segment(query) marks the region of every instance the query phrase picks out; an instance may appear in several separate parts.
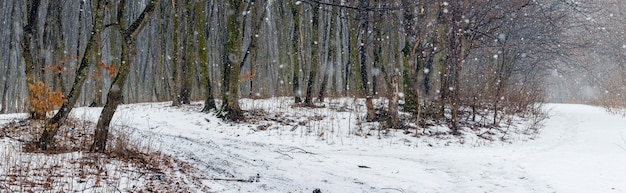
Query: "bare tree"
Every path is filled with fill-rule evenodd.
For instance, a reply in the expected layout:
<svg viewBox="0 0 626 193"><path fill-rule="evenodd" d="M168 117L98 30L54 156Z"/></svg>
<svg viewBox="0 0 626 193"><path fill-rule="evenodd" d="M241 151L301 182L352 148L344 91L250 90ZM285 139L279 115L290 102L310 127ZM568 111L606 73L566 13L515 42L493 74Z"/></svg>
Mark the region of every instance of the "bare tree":
<svg viewBox="0 0 626 193"><path fill-rule="evenodd" d="M122 48L122 63L107 95L107 101L102 111L97 124L93 144L89 150L93 152L104 152L106 148L107 137L111 120L119 104L123 103L123 88L128 75L131 63L132 63L137 49L135 45L137 36L147 24L151 17L159 0L149 0L147 4L141 13L131 24L126 27L125 11L126 1L122 0L119 3L117 13L117 22L118 32L121 34L122 40L121 44Z"/></svg>

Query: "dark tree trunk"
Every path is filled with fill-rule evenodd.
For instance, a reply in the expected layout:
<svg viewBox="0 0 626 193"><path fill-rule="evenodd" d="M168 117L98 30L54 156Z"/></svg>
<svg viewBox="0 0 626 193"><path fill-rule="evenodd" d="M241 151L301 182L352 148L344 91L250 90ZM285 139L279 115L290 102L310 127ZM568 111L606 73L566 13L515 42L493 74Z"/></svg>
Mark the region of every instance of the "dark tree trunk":
<svg viewBox="0 0 626 193"><path fill-rule="evenodd" d="M176 66L175 75L175 94L172 105L177 106L184 104L190 104L190 97L189 68L190 70L189 50L190 28L193 21L190 17L190 11L186 0L178 0L175 5L176 9L175 23L174 48L176 51L174 62Z"/></svg>
<svg viewBox="0 0 626 193"><path fill-rule="evenodd" d="M47 52L50 54L50 61L48 62L52 70L49 70L49 74L52 74L53 83L52 84L53 90L58 91L65 94L65 87L63 83L63 78L62 73L64 73L64 64L63 60L65 48L64 48L62 28L63 23L61 15L62 9L62 3L58 1L52 1L48 3L43 36L43 43Z"/></svg>
<svg viewBox="0 0 626 193"><path fill-rule="evenodd" d="M241 65L243 58L240 50L242 45L243 35L242 24L243 26L244 19L240 17L240 14L228 14L228 17L226 27L227 40L225 44L225 52L222 57L223 63L224 61L223 70L222 104L218 116L227 120L239 120L242 114L238 101L239 87L239 80ZM245 4L239 0L228 0L228 12L239 13L243 13Z"/></svg>
<svg viewBox="0 0 626 193"><path fill-rule="evenodd" d="M94 95L94 99L90 105L92 107L99 107L103 106L102 96L103 80L103 69L98 69L102 63L102 41L101 34L104 29L102 25L104 17L104 13L98 13L99 15L95 17L93 21L97 21L99 23L94 23L94 27L100 27L101 29L96 30L92 30L92 34L94 39L93 44L93 54L92 52L93 59L92 63L96 73L94 77L95 81ZM98 6L105 6L98 3L103 0L98 0L95 5L92 6L95 14L98 11L103 8L98 8Z"/></svg>
<svg viewBox="0 0 626 193"><path fill-rule="evenodd" d="M323 77L319 92L318 99L320 102L324 102L326 92L330 74L334 64L333 60L335 56L336 50L335 51L336 46L334 45L336 28L335 21L335 17L332 16L332 14L328 14L329 20L325 25L324 29L328 30L324 38L326 42L325 45L326 53L327 51L326 63Z"/></svg>
<svg viewBox="0 0 626 193"><path fill-rule="evenodd" d="M196 0L196 7L195 11L196 17L195 25L199 32L198 37L198 54L200 62L201 69L200 73L202 77L202 85L206 87L206 98L202 112L209 112L216 109L215 99L213 94L212 81L209 75L209 61L208 57L209 53L209 49L207 47L206 35L207 31L205 22L207 22L206 17L201 17L203 12L201 0Z"/></svg>
<svg viewBox="0 0 626 193"><path fill-rule="evenodd" d="M370 84L368 77L369 76L367 68L367 55L366 46L370 43L367 41L369 32L369 13L363 10L359 12L360 24L359 28L361 41L358 49L360 60L360 75L362 83L362 88L363 94L366 99L366 103L367 113L366 120L371 121L376 118L376 114L374 109L372 96L368 85ZM369 0L361 0L360 7L364 8L369 7Z"/></svg>
<svg viewBox="0 0 626 193"><path fill-rule="evenodd" d="M304 102L306 106L312 107L314 106L312 98L313 98L313 91L315 82L317 78L318 71L319 65L319 46L318 42L319 16L319 9L320 9L319 5L315 4L312 9L313 14L312 18L311 33L311 60L309 73L309 77L307 82L306 95Z"/></svg>
<svg viewBox="0 0 626 193"><path fill-rule="evenodd" d="M45 130L40 137L37 145L39 149L46 150L54 144L54 137L57 133L57 129L61 126L75 105L80 95L83 85L87 76L87 71L90 61L89 61L94 53L95 46L99 44L95 43L100 40L95 38L96 31L101 30L103 13L104 0L98 0L94 10L94 17L93 15L94 26L92 30L92 34L87 44L85 53L77 70L75 79L69 94L67 95L66 100L54 117L46 122Z"/></svg>
<svg viewBox="0 0 626 193"><path fill-rule="evenodd" d="M136 50L136 46L135 42L138 34L146 25L154 12L156 6L159 2L159 0L150 0L144 9L137 19L133 21L131 25L126 29L124 29L124 9L126 4L125 0L122 0L118 8L118 30L121 35L122 55L122 61L117 74L111 86L107 95L107 101L102 111L96 126L93 143L90 149L91 152L104 152L106 149L107 138L111 120L119 104L123 103L123 89L130 69L130 65L133 61Z"/></svg>
<svg viewBox="0 0 626 193"><path fill-rule="evenodd" d="M262 3L255 6L255 1L251 0L246 8L246 12L251 12L251 18L252 20L250 33L251 39L249 44L244 55L241 65L242 68L248 58L250 60L249 64L250 66L250 70L249 74L246 74L247 78L250 82L250 88L249 86L250 91L249 96L253 96L253 84L255 80L254 77L256 75L257 55L257 46L259 39L258 33L261 25L264 18L264 11ZM251 11L253 6L257 7ZM245 79L241 81L246 81Z"/></svg>
<svg viewBox="0 0 626 193"><path fill-rule="evenodd" d="M21 52L24 59L25 67L26 85L32 85L36 82L36 78L35 71L36 67L40 62L38 58L38 54L36 46L39 38L36 33L38 29L37 24L37 20L39 13L40 0L30 0L27 5L28 11L28 16L27 23L23 29L23 41L21 45ZM37 113L29 109L29 118L36 119L41 119L45 118L45 114ZM27 96L31 96L34 94L27 88Z"/></svg>
<svg viewBox="0 0 626 193"><path fill-rule="evenodd" d="M291 1L290 3L292 14L293 22L293 26L294 26L292 35L291 39L292 41L291 46L291 50L293 51L292 55L293 69L292 86L292 90L294 94L294 102L297 104L302 102L302 96L300 85L300 58L302 58L302 49L299 47L302 43L302 33L300 19L299 9L299 5L296 5L296 1Z"/></svg>

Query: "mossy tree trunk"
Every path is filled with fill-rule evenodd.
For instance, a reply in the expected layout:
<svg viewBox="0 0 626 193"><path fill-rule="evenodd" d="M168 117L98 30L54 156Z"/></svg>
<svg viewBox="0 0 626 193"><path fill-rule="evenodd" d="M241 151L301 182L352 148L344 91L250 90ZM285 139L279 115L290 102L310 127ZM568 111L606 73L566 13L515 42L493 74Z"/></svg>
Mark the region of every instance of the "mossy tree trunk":
<svg viewBox="0 0 626 193"><path fill-rule="evenodd" d="M239 85L239 80L242 58L241 48L243 39L243 23L244 18L239 13L243 13L245 5L241 0L229 0L227 8L227 21L226 28L227 40L225 44L225 51L222 57L223 64L223 74L222 103L218 116L223 119L230 120L237 120L241 118L242 112L238 103Z"/></svg>
<svg viewBox="0 0 626 193"><path fill-rule="evenodd" d="M150 0L142 12L131 24L128 28L124 29L124 13L126 2L125 0L121 0L117 12L118 30L121 35L121 41L122 62L107 95L107 101L102 111L97 124L94 136L94 141L89 151L96 152L104 152L106 148L107 139L110 123L117 108L123 101L123 89L130 69L130 65L133 61L136 51L136 40L137 36L146 25L154 12L156 6L159 2L159 0Z"/></svg>
<svg viewBox="0 0 626 193"><path fill-rule="evenodd" d="M175 26L174 33L174 48L175 52L174 63L176 67L174 72L175 84L175 90L172 105L177 106L184 104L190 104L190 81L189 77L190 61L189 57L190 53L189 44L190 35L193 20L190 14L189 5L186 0L177 0L174 6L176 8L175 12L176 12L174 19Z"/></svg>
<svg viewBox="0 0 626 193"><path fill-rule="evenodd" d="M402 14L404 23L403 28L406 35L405 39L404 47L402 51L403 55L402 63L403 67L402 76L403 82L404 98L405 102L403 108L405 111L416 112L417 108L420 104L416 88L415 87L417 81L417 77L414 64L416 59L415 54L414 47L418 44L410 40L417 41L417 32L416 32L414 20L416 16L413 9L405 9ZM408 4L411 2L408 0L403 0L403 4Z"/></svg>
<svg viewBox="0 0 626 193"><path fill-rule="evenodd" d="M89 66L91 57L94 55L95 49L99 43L96 43L101 39L96 39L96 34L98 34L102 27L102 22L104 7L104 0L97 0L93 10L93 20L94 22L90 38L87 43L85 52L82 58L79 66L76 72L76 76L73 85L62 106L54 116L54 117L46 122L45 128L37 143L37 147L43 150L46 150L54 145L54 138L59 128L72 110L78 99L82 90L83 85L87 77L87 70Z"/></svg>
<svg viewBox="0 0 626 193"><path fill-rule="evenodd" d="M202 15L203 11L202 10L203 4L201 0L197 0L196 3L194 13L196 15L195 26L198 31L198 53L200 66L201 70L200 72L202 80L202 86L206 87L206 98L202 112L209 112L216 109L215 99L214 99L212 83L211 78L209 75L209 51L207 47L207 33L206 22L208 22L207 18Z"/></svg>
<svg viewBox="0 0 626 193"><path fill-rule="evenodd" d="M290 6L292 14L293 26L293 31L291 41L292 59L293 65L292 90L294 94L294 101L296 104L302 102L302 95L300 85L300 63L301 63L300 59L302 54L302 50L299 45L301 44L301 38L302 34L300 19L300 15L299 8L301 6L296 4L295 0L290 1Z"/></svg>

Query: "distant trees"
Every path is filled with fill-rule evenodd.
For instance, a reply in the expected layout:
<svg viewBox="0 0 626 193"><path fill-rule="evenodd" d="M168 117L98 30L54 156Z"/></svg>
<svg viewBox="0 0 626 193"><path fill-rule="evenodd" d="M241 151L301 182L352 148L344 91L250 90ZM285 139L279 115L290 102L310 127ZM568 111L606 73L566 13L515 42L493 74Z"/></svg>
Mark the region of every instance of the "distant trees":
<svg viewBox="0 0 626 193"><path fill-rule="evenodd" d="M97 131L98 142L94 143L93 151L103 151L110 120L117 106L122 103L171 100L174 106L188 104L194 100L205 100L204 112L216 111L218 116L231 120L238 120L244 114L237 101L241 97L293 96L296 104L311 106L327 97L365 97L367 110L366 121L388 121L387 128L407 128L397 111L412 112L419 127L432 123L448 124L457 134L462 128L477 124L498 126L504 115L523 113L542 100L542 79L555 60L567 56L574 46L565 41L578 5L559 0L521 0L499 1L468 0L458 1L363 0L355 1L307 0L266 1L252 0L215 1L181 0L158 3L154 1L106 1L100 0L63 2L30 0L23 7L21 1L11 0L6 4L13 9L2 9L2 15L13 15L9 23L25 23L22 30L2 27L2 34L12 34L6 38L0 38L4 42L20 42L24 65L14 58L3 65L1 72L24 72L10 76L29 84L38 79L61 91L69 90L65 104L48 123L49 128L58 127L75 105L102 104L102 93L108 93ZM27 93L25 86L2 80L2 111L13 112L23 108L17 93ZM377 97L385 97L389 102L386 108L373 103ZM51 133L41 136L41 148L48 146ZM58 64L63 73L44 71ZM218 92L222 103L216 107L214 96ZM0 53L10 53L6 47ZM155 19L148 23L151 14ZM45 116L30 114L40 118Z"/></svg>
<svg viewBox="0 0 626 193"><path fill-rule="evenodd" d="M624 52L626 49L626 28L623 24L626 20L626 15L623 11L626 6L626 2L614 0L604 0L600 1L589 1L587 6L579 11L587 17L582 28L569 32L570 34L583 33L587 35L581 37L573 35L567 38L580 42L584 42L584 48L576 49L569 60L575 62L576 65L568 66L561 63L557 66L559 70L555 72L556 76L550 77L555 87L563 88L565 92L560 95L555 94L551 96L554 100L580 102L592 103L606 107L610 112L622 114L626 114L626 53Z"/></svg>

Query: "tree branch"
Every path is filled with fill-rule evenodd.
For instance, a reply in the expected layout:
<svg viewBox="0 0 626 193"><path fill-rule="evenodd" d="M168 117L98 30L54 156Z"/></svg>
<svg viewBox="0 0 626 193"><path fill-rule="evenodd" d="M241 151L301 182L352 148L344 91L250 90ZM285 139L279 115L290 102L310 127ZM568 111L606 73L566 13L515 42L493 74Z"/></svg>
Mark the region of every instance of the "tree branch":
<svg viewBox="0 0 626 193"><path fill-rule="evenodd" d="M141 14L139 16L125 31L124 34L133 38L136 37L139 32L140 32L142 28L146 26L149 20L145 18L149 18L152 13L154 13L155 8L156 6L159 2L159 0L149 0L148 3Z"/></svg>

